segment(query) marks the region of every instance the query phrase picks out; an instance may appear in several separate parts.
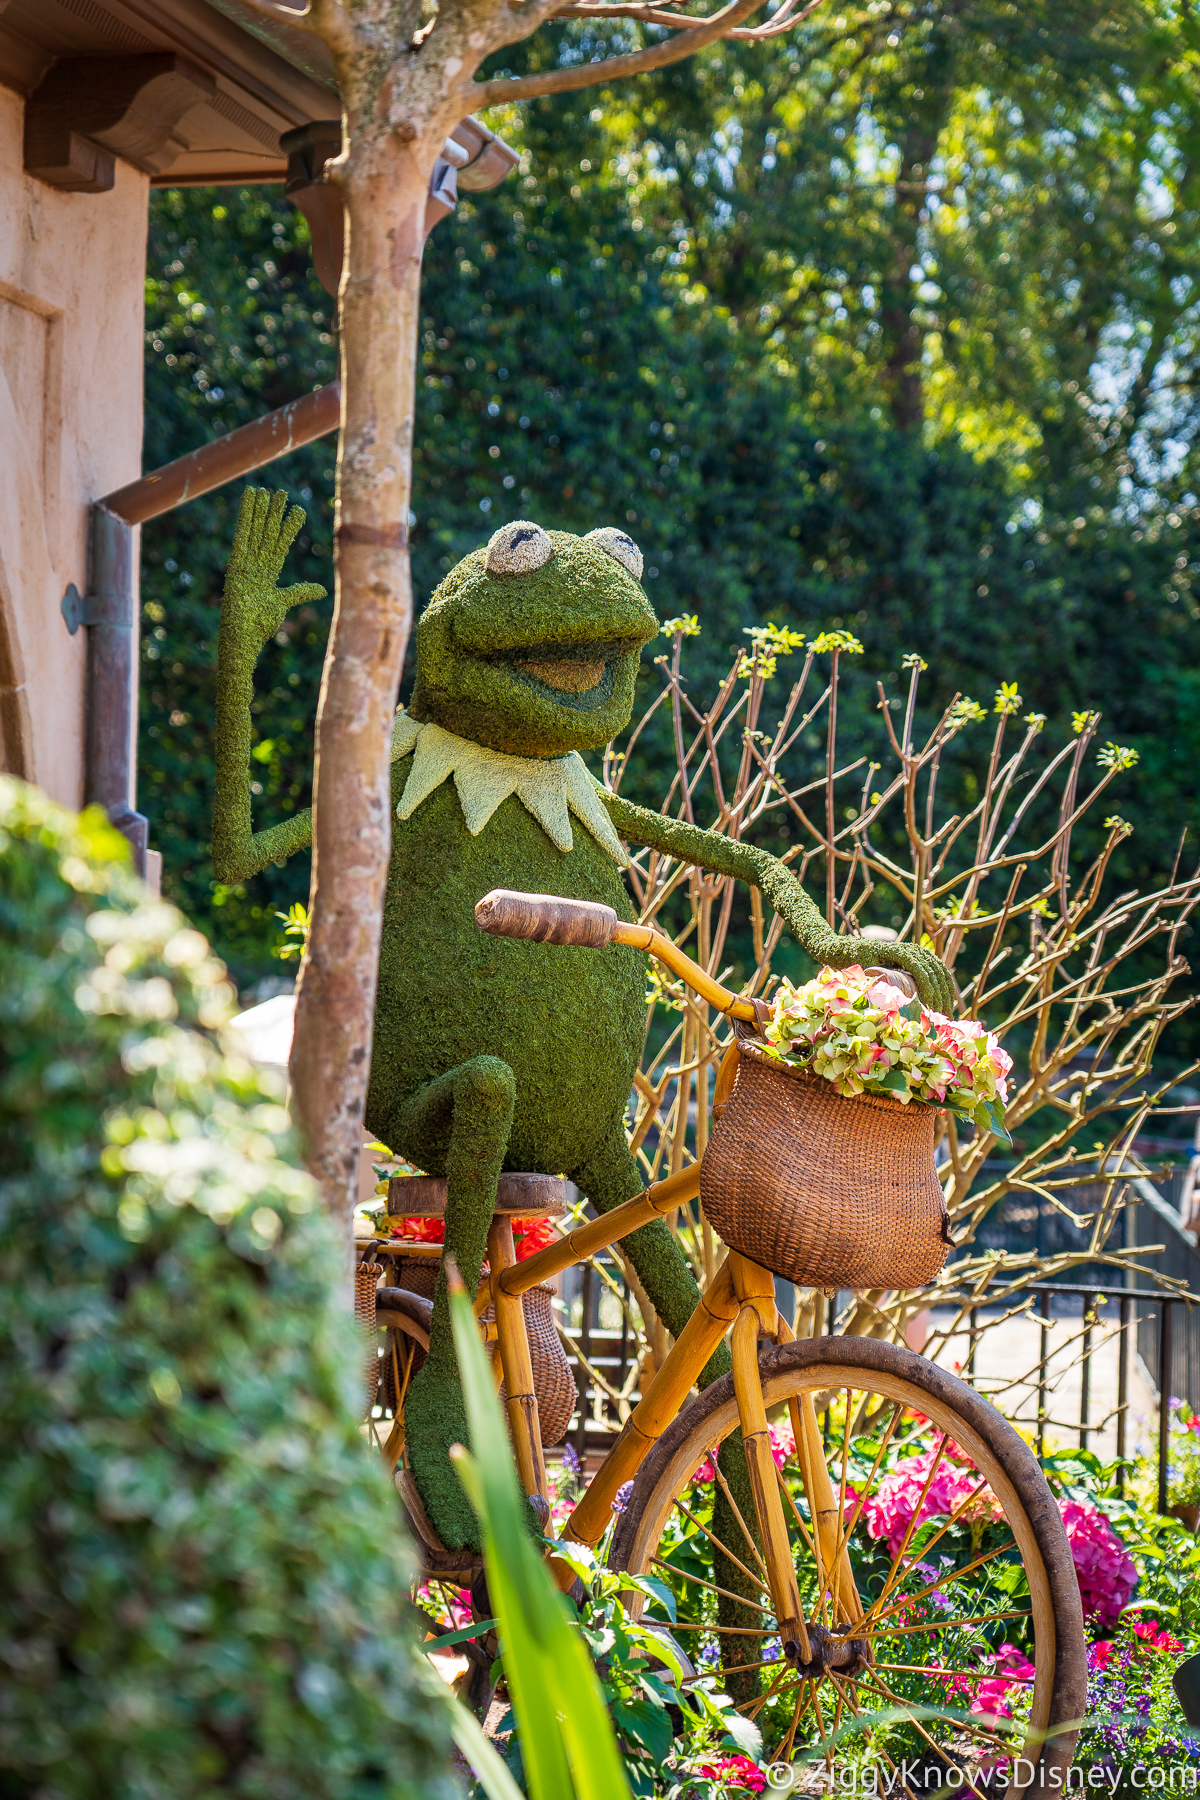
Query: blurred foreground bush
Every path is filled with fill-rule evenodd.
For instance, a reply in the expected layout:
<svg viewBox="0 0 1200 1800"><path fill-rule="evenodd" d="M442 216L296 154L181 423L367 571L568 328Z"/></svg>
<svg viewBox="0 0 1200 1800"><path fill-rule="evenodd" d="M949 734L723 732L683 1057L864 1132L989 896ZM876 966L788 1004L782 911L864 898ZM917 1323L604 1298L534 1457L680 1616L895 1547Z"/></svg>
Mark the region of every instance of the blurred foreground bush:
<svg viewBox="0 0 1200 1800"><path fill-rule="evenodd" d="M211 1037L231 998L222 967L173 908L147 899L124 865L124 844L97 813L76 820L24 785L0 777L0 1784L0 1796L156 1798L221 1795L422 1800L451 1795L446 1711L402 1628L407 1570L388 1487L363 1450L357 1426L361 1348L335 1290L339 1253L291 1148L281 1095Z"/></svg>

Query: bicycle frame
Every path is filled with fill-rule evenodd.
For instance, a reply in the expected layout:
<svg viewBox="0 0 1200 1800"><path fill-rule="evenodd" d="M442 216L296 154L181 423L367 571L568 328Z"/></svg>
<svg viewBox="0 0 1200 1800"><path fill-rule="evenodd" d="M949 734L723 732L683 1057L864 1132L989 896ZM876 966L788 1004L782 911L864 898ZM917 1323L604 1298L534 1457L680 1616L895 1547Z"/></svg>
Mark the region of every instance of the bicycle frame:
<svg viewBox="0 0 1200 1800"><path fill-rule="evenodd" d="M762 1394L757 1347L760 1334L776 1342L792 1342L793 1332L776 1307L772 1273L731 1251L720 1265L693 1314L567 1521L565 1537L594 1548L612 1517L613 1500L681 1410L697 1378L731 1327L734 1386L769 1590L785 1652L806 1663L812 1660ZM613 1244L652 1219L670 1213L699 1194L700 1168L697 1164L655 1185L604 1217L588 1223L523 1263L516 1263L509 1217L494 1218L487 1243L491 1273L476 1305L493 1304L518 1471L527 1493L546 1494L547 1486L521 1295L548 1277ZM797 1453L815 1531L813 1541L823 1588L832 1588L849 1624L863 1614L840 1531L840 1515L826 1464L812 1400L789 1403ZM566 1564L550 1559L562 1586L569 1588L575 1577Z"/></svg>

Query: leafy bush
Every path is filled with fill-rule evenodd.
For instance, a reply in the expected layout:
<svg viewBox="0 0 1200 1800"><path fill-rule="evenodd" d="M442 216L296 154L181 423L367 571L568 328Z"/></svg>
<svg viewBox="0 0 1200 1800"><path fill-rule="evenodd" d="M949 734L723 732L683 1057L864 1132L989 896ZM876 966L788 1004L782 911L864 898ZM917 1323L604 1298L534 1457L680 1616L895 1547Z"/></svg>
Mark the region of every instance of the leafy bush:
<svg viewBox="0 0 1200 1800"><path fill-rule="evenodd" d="M292 1796L299 1789L321 1800L449 1796L447 1709L402 1629L407 1565L387 1484L365 1454L358 1430L360 1347L340 1298L338 1249L294 1156L281 1094L211 1036L229 1002L223 968L173 908L147 899L123 866L124 844L96 813L77 820L13 780L0 779L0 1415L0 1791L7 1797Z"/></svg>

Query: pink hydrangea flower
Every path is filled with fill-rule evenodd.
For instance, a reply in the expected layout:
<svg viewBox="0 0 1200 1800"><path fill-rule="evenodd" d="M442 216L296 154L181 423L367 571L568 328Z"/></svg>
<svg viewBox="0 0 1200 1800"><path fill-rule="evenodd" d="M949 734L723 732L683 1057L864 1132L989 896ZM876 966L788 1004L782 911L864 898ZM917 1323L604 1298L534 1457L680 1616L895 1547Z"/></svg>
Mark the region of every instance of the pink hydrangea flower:
<svg viewBox="0 0 1200 1800"><path fill-rule="evenodd" d="M837 1092L851 1097L873 1088L901 1100L946 1105L966 1116L975 1116L987 1103L1007 1100L1007 1077L1013 1063L981 1021L954 1021L937 1012L914 1008L905 994L888 980L869 979L857 964L841 972L823 968L814 980L797 988L784 980L776 991L764 1035L775 1054L794 1061L833 1083Z"/></svg>
<svg viewBox="0 0 1200 1800"><path fill-rule="evenodd" d="M1090 1502L1063 1501L1060 1506L1075 1565L1085 1616L1096 1621L1103 1630L1114 1626L1122 1610L1132 1597L1138 1582L1138 1571L1123 1542L1101 1510Z"/></svg>
<svg viewBox="0 0 1200 1800"><path fill-rule="evenodd" d="M979 1488L981 1477L973 1468L950 1461L945 1453L922 1501L922 1492L936 1453L931 1452L906 1459L886 1474L864 1504L861 1515L872 1537L886 1539L890 1555L897 1556L919 1505L918 1525L931 1517L952 1515ZM960 1514L964 1520L999 1519L1003 1514L992 1492L985 1484Z"/></svg>

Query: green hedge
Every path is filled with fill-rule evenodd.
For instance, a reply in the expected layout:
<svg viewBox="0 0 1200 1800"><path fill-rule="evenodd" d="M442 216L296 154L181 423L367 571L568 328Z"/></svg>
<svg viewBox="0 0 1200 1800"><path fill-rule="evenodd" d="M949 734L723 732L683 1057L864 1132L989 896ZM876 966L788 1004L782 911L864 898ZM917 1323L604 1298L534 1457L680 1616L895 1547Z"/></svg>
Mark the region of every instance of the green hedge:
<svg viewBox="0 0 1200 1800"><path fill-rule="evenodd" d="M280 1093L213 1036L231 997L221 966L173 907L148 900L125 868L124 845L97 814L75 819L20 783L0 777L0 1795L174 1800L213 1795L429 1800L454 1794L440 1685L413 1651L403 1615L408 1571L393 1495L364 1450L357 1423L361 1346L334 1288L338 1248L295 1157Z"/></svg>

